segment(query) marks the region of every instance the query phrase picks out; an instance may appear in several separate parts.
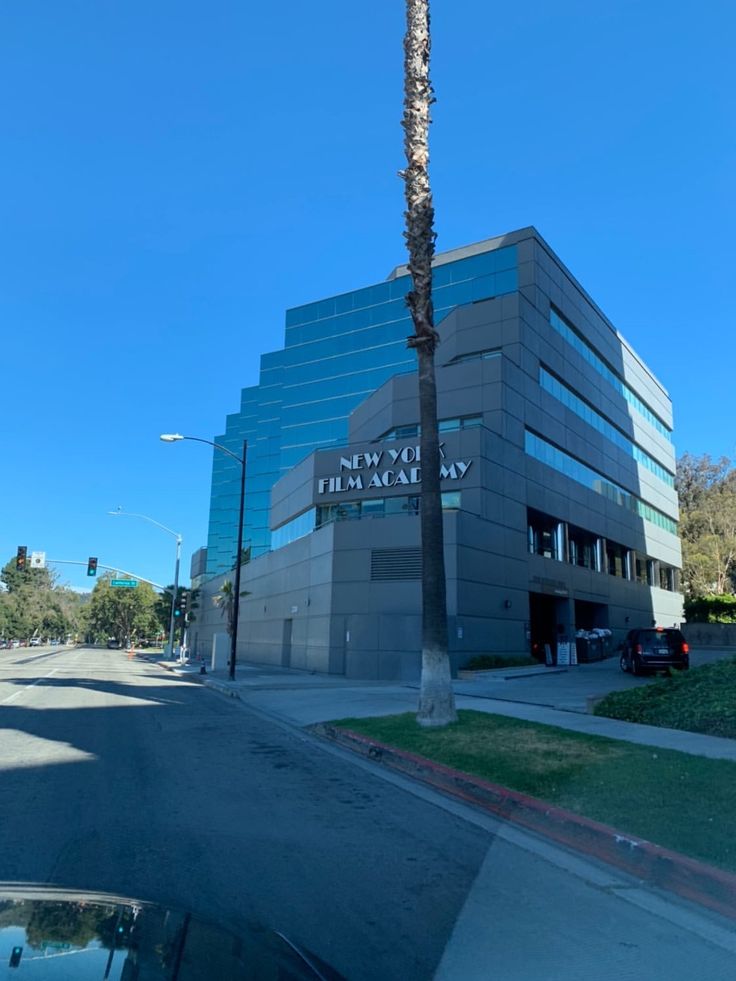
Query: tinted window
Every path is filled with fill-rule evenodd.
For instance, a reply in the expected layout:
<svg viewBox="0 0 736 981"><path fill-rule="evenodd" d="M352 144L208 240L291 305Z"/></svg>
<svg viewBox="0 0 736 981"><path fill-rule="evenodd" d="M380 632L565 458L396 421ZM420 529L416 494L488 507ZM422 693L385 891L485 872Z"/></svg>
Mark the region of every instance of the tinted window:
<svg viewBox="0 0 736 981"><path fill-rule="evenodd" d="M674 630L667 630L659 631L652 629L648 630L639 631L638 636L638 642L644 647L649 649L653 648L666 647L674 649L684 642L684 638L680 631Z"/></svg>

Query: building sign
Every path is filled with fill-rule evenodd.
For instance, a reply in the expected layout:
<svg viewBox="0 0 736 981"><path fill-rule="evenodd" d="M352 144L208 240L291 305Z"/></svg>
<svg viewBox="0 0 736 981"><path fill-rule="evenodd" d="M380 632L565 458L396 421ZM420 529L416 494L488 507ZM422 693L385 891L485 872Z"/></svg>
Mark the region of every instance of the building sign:
<svg viewBox="0 0 736 981"><path fill-rule="evenodd" d="M318 478L317 483L318 495L413 485L421 483L420 448L417 444L369 452L363 452L339 457L339 474L333 476ZM440 480L462 480L470 468L473 459L447 462L443 450L444 444L440 444L441 463Z"/></svg>

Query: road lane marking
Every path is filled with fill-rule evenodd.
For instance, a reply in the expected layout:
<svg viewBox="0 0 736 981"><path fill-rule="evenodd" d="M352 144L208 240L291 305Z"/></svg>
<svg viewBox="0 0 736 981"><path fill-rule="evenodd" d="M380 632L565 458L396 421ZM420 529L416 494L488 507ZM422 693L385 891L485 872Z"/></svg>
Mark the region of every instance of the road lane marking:
<svg viewBox="0 0 736 981"><path fill-rule="evenodd" d="M0 705L8 703L25 691L35 686L44 680L54 675L59 669L52 669L50 673L25 686L4 699L0 701Z"/></svg>

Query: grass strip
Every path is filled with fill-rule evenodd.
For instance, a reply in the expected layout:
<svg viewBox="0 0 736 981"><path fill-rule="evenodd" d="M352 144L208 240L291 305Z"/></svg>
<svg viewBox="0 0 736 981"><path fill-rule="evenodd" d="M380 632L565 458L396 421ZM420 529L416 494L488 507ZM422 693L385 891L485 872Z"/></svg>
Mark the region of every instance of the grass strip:
<svg viewBox="0 0 736 981"><path fill-rule="evenodd" d="M595 714L622 720L736 739L736 658L730 658L683 672L636 689L610 693L595 707Z"/></svg>
<svg viewBox="0 0 736 981"><path fill-rule="evenodd" d="M438 730L419 727L413 713L369 719L341 719L332 724L559 806L676 851L732 871L736 871L736 763L711 759L574 732L550 726L469 710L460 710L458 723Z"/></svg>

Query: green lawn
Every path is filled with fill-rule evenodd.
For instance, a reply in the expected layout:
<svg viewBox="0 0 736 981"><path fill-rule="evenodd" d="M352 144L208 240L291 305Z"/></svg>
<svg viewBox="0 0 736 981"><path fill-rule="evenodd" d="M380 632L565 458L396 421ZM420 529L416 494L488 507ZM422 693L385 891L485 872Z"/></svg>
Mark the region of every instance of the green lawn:
<svg viewBox="0 0 736 981"><path fill-rule="evenodd" d="M344 719L331 723L557 805L706 862L736 871L736 763L714 760L587 735L525 721L461 709L458 724L441 729L425 729L418 726L412 713L374 719Z"/></svg>
<svg viewBox="0 0 736 981"><path fill-rule="evenodd" d="M678 729L736 739L736 657L678 673L636 689L610 693L595 707L595 714L632 722Z"/></svg>

